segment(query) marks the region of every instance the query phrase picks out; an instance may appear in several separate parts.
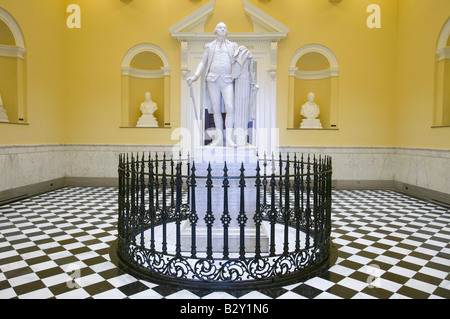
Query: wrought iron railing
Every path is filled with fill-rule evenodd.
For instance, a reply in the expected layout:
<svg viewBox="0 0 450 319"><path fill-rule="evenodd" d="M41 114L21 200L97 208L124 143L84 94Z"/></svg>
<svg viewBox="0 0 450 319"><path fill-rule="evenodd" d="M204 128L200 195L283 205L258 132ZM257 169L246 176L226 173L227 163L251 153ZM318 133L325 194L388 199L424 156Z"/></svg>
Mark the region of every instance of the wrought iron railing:
<svg viewBox="0 0 450 319"><path fill-rule="evenodd" d="M328 265L330 259L331 205L332 194L331 189L332 162L329 156L309 157L290 155L257 159L255 163L239 163L239 174L230 174L227 162L223 163L222 169L214 171L210 163L203 166L204 170L200 170L200 164L188 158L169 158L165 155L121 154L119 161L118 229L117 252L121 265L133 274L153 281L193 288L228 289L242 289L258 287L269 287L300 280L316 273ZM233 236L238 242L232 250L229 243L232 223L235 223ZM252 229L253 247L248 247L248 227ZM245 202L254 202L254 211L245 211ZM229 209L230 202L239 206L239 211L232 214ZM212 206L220 201L221 212L213 212ZM199 228L203 228L203 240L199 241Z"/></svg>

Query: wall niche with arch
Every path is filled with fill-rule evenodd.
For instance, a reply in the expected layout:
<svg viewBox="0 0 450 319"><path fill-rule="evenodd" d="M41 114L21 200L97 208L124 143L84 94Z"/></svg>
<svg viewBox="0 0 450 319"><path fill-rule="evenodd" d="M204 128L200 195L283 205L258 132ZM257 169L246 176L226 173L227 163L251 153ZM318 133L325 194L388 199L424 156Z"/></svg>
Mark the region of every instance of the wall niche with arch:
<svg viewBox="0 0 450 319"><path fill-rule="evenodd" d="M0 8L0 94L3 107L0 106L7 118L6 119L4 114L1 123L27 123L27 110L26 103L27 99L26 86L26 60L25 55L26 51L24 39L20 28L15 19L4 9Z"/></svg>
<svg viewBox="0 0 450 319"><path fill-rule="evenodd" d="M333 52L323 45L317 44L308 44L298 49L294 54L291 59L289 67L289 87L288 128L299 128L303 117L300 115L301 107L307 100L307 96L309 92L313 92L315 96L314 102L320 107L320 113L317 119L320 119L323 129L338 129L337 116L338 86L338 76L339 70L337 60Z"/></svg>
<svg viewBox="0 0 450 319"><path fill-rule="evenodd" d="M450 126L450 18L449 18L442 29L438 41L435 64L435 84L434 89L435 93L434 100L434 112L433 123L434 127L439 127Z"/></svg>
<svg viewBox="0 0 450 319"><path fill-rule="evenodd" d="M163 50L154 44L144 43L135 46L128 51L125 56L122 63L122 104L121 127L136 127L139 118L142 114L140 107L141 103L145 101L145 92L151 92L151 100L157 104L158 110L153 114L156 118L158 123L158 127L170 127L170 100L170 68L167 56Z"/></svg>

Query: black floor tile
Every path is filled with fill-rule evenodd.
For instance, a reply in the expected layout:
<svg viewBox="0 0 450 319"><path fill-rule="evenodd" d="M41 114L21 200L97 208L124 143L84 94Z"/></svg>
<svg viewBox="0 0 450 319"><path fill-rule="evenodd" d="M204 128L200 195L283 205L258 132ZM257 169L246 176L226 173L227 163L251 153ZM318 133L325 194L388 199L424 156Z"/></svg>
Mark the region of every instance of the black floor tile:
<svg viewBox="0 0 450 319"><path fill-rule="evenodd" d="M177 286L151 284L135 278L113 265L109 254L110 246L117 236L117 189L113 187L67 187L0 207L0 299L25 297L31 295L35 298L60 298L68 295L74 298L96 298L100 296L121 296L127 298L138 296L149 296L162 299L172 295L180 297L187 291L186 298L207 298L213 291L203 290L184 290ZM382 299L395 298L437 298L450 299L450 210L446 208L390 191L333 190L332 240L338 249L338 258L333 266L318 276L294 285L272 289L261 289L253 292L273 299L290 298L358 298L365 296ZM385 280L386 286L370 288L369 267L377 266L379 270L380 281ZM82 288L70 287L67 281L71 281L76 273L82 278L94 278L94 283L85 282ZM220 295L236 298L245 298L253 294L246 291L231 291ZM31 293L41 291L46 293L36 295ZM69 270L74 267L78 269L78 273ZM437 271L437 275L431 275L433 270ZM31 267L38 267L35 273ZM403 269L405 273L399 273L399 269ZM412 284L407 282L413 278Z"/></svg>

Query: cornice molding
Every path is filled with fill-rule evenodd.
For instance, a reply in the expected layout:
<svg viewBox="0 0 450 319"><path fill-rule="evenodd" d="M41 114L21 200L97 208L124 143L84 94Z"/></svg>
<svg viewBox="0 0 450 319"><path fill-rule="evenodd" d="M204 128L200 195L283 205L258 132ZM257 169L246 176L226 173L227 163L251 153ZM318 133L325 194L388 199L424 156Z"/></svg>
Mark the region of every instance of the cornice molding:
<svg viewBox="0 0 450 319"><path fill-rule="evenodd" d="M443 48L436 50L436 54L438 57L437 61L449 60L450 58L450 47L443 47Z"/></svg>
<svg viewBox="0 0 450 319"><path fill-rule="evenodd" d="M338 75L338 68L330 68L322 70L312 71L299 70L297 69L299 68L295 67L289 69L289 76L293 76L298 79L305 80L311 80L324 79L332 77L337 77Z"/></svg>
<svg viewBox="0 0 450 319"><path fill-rule="evenodd" d="M0 56L3 57L12 57L22 59L24 59L24 54L26 53L26 49L22 47L18 46L6 45L0 44Z"/></svg>
<svg viewBox="0 0 450 319"><path fill-rule="evenodd" d="M131 76L136 78L151 79L155 79L162 78L165 76L169 76L170 74L170 68L161 67L161 69L159 70L152 70L138 69L131 67L127 67L123 66L122 69L122 75Z"/></svg>

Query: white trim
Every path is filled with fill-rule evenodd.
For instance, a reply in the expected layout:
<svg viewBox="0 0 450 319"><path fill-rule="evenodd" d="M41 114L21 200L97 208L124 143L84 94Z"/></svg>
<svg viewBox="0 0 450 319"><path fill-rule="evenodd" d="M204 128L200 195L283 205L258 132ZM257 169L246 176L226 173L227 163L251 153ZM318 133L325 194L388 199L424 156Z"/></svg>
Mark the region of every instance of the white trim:
<svg viewBox="0 0 450 319"><path fill-rule="evenodd" d="M8 27L12 33L15 40L15 44L16 46L21 48L26 51L25 46L24 39L21 31L19 26L15 20L8 12L1 8L0 9L0 20L2 20Z"/></svg>
<svg viewBox="0 0 450 319"><path fill-rule="evenodd" d="M269 32L275 32L287 36L287 33L291 30L286 26L263 11L259 9L245 0L242 0L244 8L244 12L249 15L252 20L254 24L254 31L260 33L266 33L260 31L262 30Z"/></svg>
<svg viewBox="0 0 450 319"><path fill-rule="evenodd" d="M227 37L229 40L239 42L260 40L261 42L268 41L274 41L278 42L282 39L286 38L290 29L266 13L244 0L243 1L244 13L250 16L254 24L254 32L229 33ZM168 29L172 37L180 41L199 41L208 42L217 38L213 32L204 32L204 25L206 18L212 14L214 9L215 0L213 0L196 11L173 25Z"/></svg>
<svg viewBox="0 0 450 319"><path fill-rule="evenodd" d="M446 45L450 35L450 19L449 17L442 29L439 36L436 52L437 55L438 53L438 51L446 47Z"/></svg>
<svg viewBox="0 0 450 319"><path fill-rule="evenodd" d="M290 75L296 76L295 77L295 78L303 80L311 80L324 79L338 76L338 70L336 69L330 68L322 70L314 71L309 71L299 70L296 67L293 73L291 69Z"/></svg>
<svg viewBox="0 0 450 319"><path fill-rule="evenodd" d="M436 51L436 54L438 57L437 61L440 62L438 61L446 60L450 59L450 47L445 47Z"/></svg>
<svg viewBox="0 0 450 319"><path fill-rule="evenodd" d="M124 68L131 67L130 64L133 58L138 54L142 52L151 52L157 54L161 59L163 63L164 67L168 68L170 65L168 57L164 51L161 48L154 44L148 43L142 43L137 45L136 45L130 49L128 51L125 55L122 62L122 69Z"/></svg>
<svg viewBox="0 0 450 319"><path fill-rule="evenodd" d="M316 52L321 54L325 56L329 62L330 68L334 75L332 76L337 76L339 68L338 67L338 63L336 57L332 51L326 47L320 44L312 43L314 44L308 44L303 46L296 51L292 57L289 66L290 69L295 68L298 61L304 54L312 52Z"/></svg>
<svg viewBox="0 0 450 319"><path fill-rule="evenodd" d="M165 75L165 70L162 69L158 70L152 70L138 69L131 67L122 67L122 75L132 76L133 77L137 78L150 79L154 79L163 78Z"/></svg>
<svg viewBox="0 0 450 319"><path fill-rule="evenodd" d="M204 23L206 22L206 18L210 16L213 12L215 3L215 0L212 1L205 5L200 8L194 12L173 25L168 29L172 36L175 37L176 34L194 30L195 29L199 32L203 32L204 28Z"/></svg>
<svg viewBox="0 0 450 319"><path fill-rule="evenodd" d="M18 46L0 44L0 57L12 57L17 58L24 59L24 54L26 51L26 49Z"/></svg>
<svg viewBox="0 0 450 319"><path fill-rule="evenodd" d="M274 42L278 42L286 37L287 35L282 33L270 32L261 32L257 33L247 32L242 32L238 33L228 33L227 38L231 41L239 42L246 41L257 41L264 42L269 41ZM171 35L180 42L187 41L191 41L208 42L212 41L216 39L216 35L212 32L207 33L185 32L180 32Z"/></svg>
<svg viewBox="0 0 450 319"><path fill-rule="evenodd" d="M450 58L450 47L445 47L438 50L436 50L436 54L438 57L438 62L444 60L449 60Z"/></svg>

